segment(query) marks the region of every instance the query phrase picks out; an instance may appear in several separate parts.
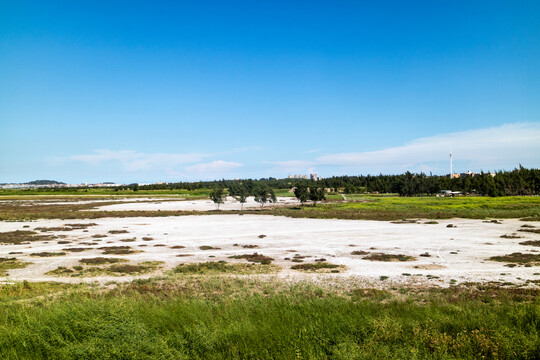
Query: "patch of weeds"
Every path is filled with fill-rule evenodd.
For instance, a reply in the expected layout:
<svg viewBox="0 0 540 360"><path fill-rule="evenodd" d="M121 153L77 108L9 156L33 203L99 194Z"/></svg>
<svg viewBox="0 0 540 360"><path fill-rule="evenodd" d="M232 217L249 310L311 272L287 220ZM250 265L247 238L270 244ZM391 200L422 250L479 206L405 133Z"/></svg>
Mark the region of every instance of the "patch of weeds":
<svg viewBox="0 0 540 360"><path fill-rule="evenodd" d="M540 247L540 240L530 240L522 242L518 243L521 245L525 245L534 246Z"/></svg>
<svg viewBox="0 0 540 360"><path fill-rule="evenodd" d="M103 250L104 250L103 254L111 255L120 255L131 254L139 252L141 251L138 251L132 250L131 247L127 246L110 246L106 247L101 247L98 249Z"/></svg>
<svg viewBox="0 0 540 360"><path fill-rule="evenodd" d="M63 244L61 245L66 244L72 243L70 242L72 241L63 240L59 241L57 241L57 244Z"/></svg>
<svg viewBox="0 0 540 360"><path fill-rule="evenodd" d="M388 276L381 276L380 275L379 280L384 281L388 279L390 277Z"/></svg>
<svg viewBox="0 0 540 360"><path fill-rule="evenodd" d="M523 237L516 235L515 233L513 234L509 234L511 235L507 234L501 235L500 238L515 239L521 238Z"/></svg>
<svg viewBox="0 0 540 360"><path fill-rule="evenodd" d="M234 264L230 264L224 261L218 261L216 262L209 262L190 264L180 264L173 269L174 273L185 274L218 274L227 273L238 274L261 273L267 273L275 269L273 266L265 265L240 263Z"/></svg>
<svg viewBox="0 0 540 360"><path fill-rule="evenodd" d="M108 235L102 234L96 234L91 237L93 238L103 238L108 237Z"/></svg>
<svg viewBox="0 0 540 360"><path fill-rule="evenodd" d="M4 232L0 233L0 244L12 244L17 245L22 244L26 244L33 241L44 241L53 239L53 237L49 235L35 235L38 234L34 231L24 230L16 230L18 231Z"/></svg>
<svg viewBox="0 0 540 360"><path fill-rule="evenodd" d="M134 238L130 238L124 239L119 240L119 241L124 242L135 242L136 240L135 236Z"/></svg>
<svg viewBox="0 0 540 360"><path fill-rule="evenodd" d="M221 249L221 248L205 245L199 247L200 250L217 250Z"/></svg>
<svg viewBox="0 0 540 360"><path fill-rule="evenodd" d="M63 256L67 254L64 252L40 252L38 253L31 253L30 256L39 257L50 257Z"/></svg>
<svg viewBox="0 0 540 360"><path fill-rule="evenodd" d="M498 220L494 220L496 219L492 220L486 220L482 222L485 223L491 223L498 224L502 224L502 222Z"/></svg>
<svg viewBox="0 0 540 360"><path fill-rule="evenodd" d="M182 249L186 247L181 245L180 245L176 245L169 248L174 249Z"/></svg>
<svg viewBox="0 0 540 360"><path fill-rule="evenodd" d="M449 283L452 285L456 284L457 282L457 280L455 279L450 279Z"/></svg>
<svg viewBox="0 0 540 360"><path fill-rule="evenodd" d="M156 247L164 247L167 245L163 244L156 244L152 246Z"/></svg>
<svg viewBox="0 0 540 360"><path fill-rule="evenodd" d="M522 265L526 264L535 265L540 265L540 255L536 254L528 254L517 252L509 254L502 256L494 256L489 258L488 260L496 261L501 262L505 262Z"/></svg>
<svg viewBox="0 0 540 360"><path fill-rule="evenodd" d="M93 266L85 267L79 265L69 268L61 266L54 270L48 272L47 274L59 276L81 277L88 276L97 276L105 274L114 276L137 275L154 271L163 263L155 260L154 262L143 262L136 265L126 264L111 265L106 267L99 267L98 264L90 264Z"/></svg>
<svg viewBox="0 0 540 360"><path fill-rule="evenodd" d="M411 276L411 274L409 273L403 273L400 275L405 276Z"/></svg>
<svg viewBox="0 0 540 360"><path fill-rule="evenodd" d="M415 224L419 222L417 220L407 219L401 219L403 220L395 221L391 221L391 223L396 224Z"/></svg>
<svg viewBox="0 0 540 360"><path fill-rule="evenodd" d="M127 262L128 260L127 259L117 258L96 257L94 258L84 258L79 260L80 263L87 265L97 265L110 264L122 262Z"/></svg>
<svg viewBox="0 0 540 360"><path fill-rule="evenodd" d="M229 258L238 259L245 259L250 262L254 262L262 264L270 264L274 259L255 252L256 253L250 254L249 254L229 256Z"/></svg>
<svg viewBox="0 0 540 360"><path fill-rule="evenodd" d="M66 248L62 249L63 251L74 252L80 252L88 250L92 250L94 248L87 248L77 247L73 247L71 248Z"/></svg>
<svg viewBox="0 0 540 360"><path fill-rule="evenodd" d="M193 256L193 254L179 254L175 256L179 257L184 257Z"/></svg>
<svg viewBox="0 0 540 360"><path fill-rule="evenodd" d="M32 263L30 263L21 261L16 258L12 257L13 258L7 258L3 257L1 258L0 259L0 276L6 276L7 274L7 270L24 268L30 264Z"/></svg>
<svg viewBox="0 0 540 360"><path fill-rule="evenodd" d="M424 224L438 224L438 222L436 221L426 221L428 222L424 222Z"/></svg>
<svg viewBox="0 0 540 360"><path fill-rule="evenodd" d="M527 232L531 233L540 234L540 229L535 229L527 228L523 228L525 229L520 229L517 231L523 232Z"/></svg>
<svg viewBox="0 0 540 360"><path fill-rule="evenodd" d="M358 250L360 251L355 251L351 252L351 255L366 255L370 253L366 251Z"/></svg>
<svg viewBox="0 0 540 360"><path fill-rule="evenodd" d="M342 267L342 266L325 262L320 262L316 263L307 263L295 265L291 266L291 269L295 270L299 270L311 272L325 272L329 269L337 269Z"/></svg>
<svg viewBox="0 0 540 360"><path fill-rule="evenodd" d="M324 258L318 258L320 259L316 259L313 261L318 262L325 262L328 260Z"/></svg>
<svg viewBox="0 0 540 360"><path fill-rule="evenodd" d="M453 252L450 252L450 254L457 254L459 253L455 251L451 251Z"/></svg>
<svg viewBox="0 0 540 360"><path fill-rule="evenodd" d="M243 245L242 248L249 249L259 248L259 246L257 245Z"/></svg>
<svg viewBox="0 0 540 360"><path fill-rule="evenodd" d="M110 234L119 234L130 233L126 230L111 230L107 232Z"/></svg>
<svg viewBox="0 0 540 360"><path fill-rule="evenodd" d="M86 229L91 226L96 226L99 224L93 223L70 223L72 224L67 224L63 225L66 227L70 227L72 229Z"/></svg>
<svg viewBox="0 0 540 360"><path fill-rule="evenodd" d="M524 224L520 227L525 228L535 228L535 226L533 225L528 224Z"/></svg>
<svg viewBox="0 0 540 360"><path fill-rule="evenodd" d="M142 240L145 241L151 241L155 239L151 237L150 237L143 237Z"/></svg>
<svg viewBox="0 0 540 360"><path fill-rule="evenodd" d="M143 262L139 264L135 265L126 264L118 265L113 265L107 268L107 272L115 274L140 274L150 272L156 270L164 262L158 261L149 261L147 262Z"/></svg>
<svg viewBox="0 0 540 360"><path fill-rule="evenodd" d="M371 253L370 255L363 257L363 259L373 261L382 261L386 262L401 261L401 262L408 261L414 261L417 259L413 256L409 256L401 254L396 254L376 253Z"/></svg>

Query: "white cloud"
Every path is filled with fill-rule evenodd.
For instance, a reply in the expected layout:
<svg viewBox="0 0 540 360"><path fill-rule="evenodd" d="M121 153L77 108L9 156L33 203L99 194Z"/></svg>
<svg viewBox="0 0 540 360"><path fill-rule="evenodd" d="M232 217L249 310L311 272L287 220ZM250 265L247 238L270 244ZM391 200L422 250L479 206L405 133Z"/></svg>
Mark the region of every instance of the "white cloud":
<svg viewBox="0 0 540 360"><path fill-rule="evenodd" d="M120 162L126 171L137 171L146 170L157 167L170 166L181 164L187 164L197 162L211 155L200 153L186 153L182 154L166 153L156 153L152 154L142 153L130 150L121 150L117 151L107 150L94 150L91 154L79 155L72 155L63 161L77 161L86 163L95 166L101 165L106 162Z"/></svg>
<svg viewBox="0 0 540 360"><path fill-rule="evenodd" d="M455 161L475 169L497 169L513 167L521 163L527 166L540 166L540 123L520 123L516 124L508 124L497 127L443 134L417 139L402 146L367 152L341 153L321 156L315 160L321 165L336 165L346 167L354 167L361 171L367 169L374 169L378 168L382 171L391 172L395 171L436 169L436 163L448 161L450 147L452 147Z"/></svg>
<svg viewBox="0 0 540 360"><path fill-rule="evenodd" d="M312 167L318 163L313 161L292 160L288 161L266 162L267 163L275 165L275 170L283 172L302 173L306 172L306 170L314 168Z"/></svg>
<svg viewBox="0 0 540 360"><path fill-rule="evenodd" d="M196 164L185 168L187 172L196 173L207 173L216 174L231 171L244 165L236 162L231 162L220 160L216 160L218 161L213 161L209 163Z"/></svg>

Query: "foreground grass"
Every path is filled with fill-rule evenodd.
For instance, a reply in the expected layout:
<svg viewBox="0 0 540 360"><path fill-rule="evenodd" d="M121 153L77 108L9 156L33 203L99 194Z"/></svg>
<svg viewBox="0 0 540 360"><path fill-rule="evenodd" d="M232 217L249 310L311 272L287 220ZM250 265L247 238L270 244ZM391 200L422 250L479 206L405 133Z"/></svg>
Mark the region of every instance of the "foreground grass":
<svg viewBox="0 0 540 360"><path fill-rule="evenodd" d="M5 359L37 359L48 358L71 359L205 359L246 358L269 359L412 359L416 358L457 359L493 358L498 359L535 359L540 357L540 307L538 290L471 287L423 290L405 289L390 291L365 290L346 283L329 286L307 283L289 283L249 278L175 275L167 278L139 281L109 289L79 285L71 286L49 283L4 285L0 287L0 358Z"/></svg>

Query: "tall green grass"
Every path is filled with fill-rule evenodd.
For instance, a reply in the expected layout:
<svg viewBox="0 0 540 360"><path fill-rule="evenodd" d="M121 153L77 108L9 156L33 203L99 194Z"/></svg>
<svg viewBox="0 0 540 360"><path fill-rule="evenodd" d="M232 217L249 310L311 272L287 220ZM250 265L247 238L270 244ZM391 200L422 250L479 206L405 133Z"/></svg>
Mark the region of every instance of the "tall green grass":
<svg viewBox="0 0 540 360"><path fill-rule="evenodd" d="M285 285L280 283L223 278L200 279L183 282L178 280L161 283L141 281L110 291L92 291L72 292L62 295L4 302L0 310L0 358L7 359L328 359L414 359L423 358L446 359L538 359L540 355L540 309L537 291L515 289L508 292L457 289L431 292L391 293L372 290L350 289L341 293L310 284Z"/></svg>

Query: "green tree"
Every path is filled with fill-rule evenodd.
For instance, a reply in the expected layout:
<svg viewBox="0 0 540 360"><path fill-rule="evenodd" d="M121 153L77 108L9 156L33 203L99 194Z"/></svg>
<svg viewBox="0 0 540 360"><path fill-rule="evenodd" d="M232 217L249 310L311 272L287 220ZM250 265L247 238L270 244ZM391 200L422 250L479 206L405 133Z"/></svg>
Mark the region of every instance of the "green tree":
<svg viewBox="0 0 540 360"><path fill-rule="evenodd" d="M248 191L244 185L241 185L236 188L236 198L241 204L241 210L243 210L244 203L246 203L246 200L249 194Z"/></svg>
<svg viewBox="0 0 540 360"><path fill-rule="evenodd" d="M274 191L270 187L266 186L262 186L256 189L255 189L254 193L255 201L261 204L261 208L268 202L272 203L277 201Z"/></svg>
<svg viewBox="0 0 540 360"><path fill-rule="evenodd" d="M220 205L224 203L225 198L225 194L224 189L223 187L215 187L210 194L210 199L216 204L217 208L218 211L220 206Z"/></svg>
<svg viewBox="0 0 540 360"><path fill-rule="evenodd" d="M303 183L299 183L294 190L295 197L300 201L302 206L304 206L305 202L309 199L309 194L307 186Z"/></svg>
<svg viewBox="0 0 540 360"><path fill-rule="evenodd" d="M311 187L309 193L309 199L313 201L313 206L316 206L317 201L321 201L326 199L326 193L324 188L322 187Z"/></svg>

